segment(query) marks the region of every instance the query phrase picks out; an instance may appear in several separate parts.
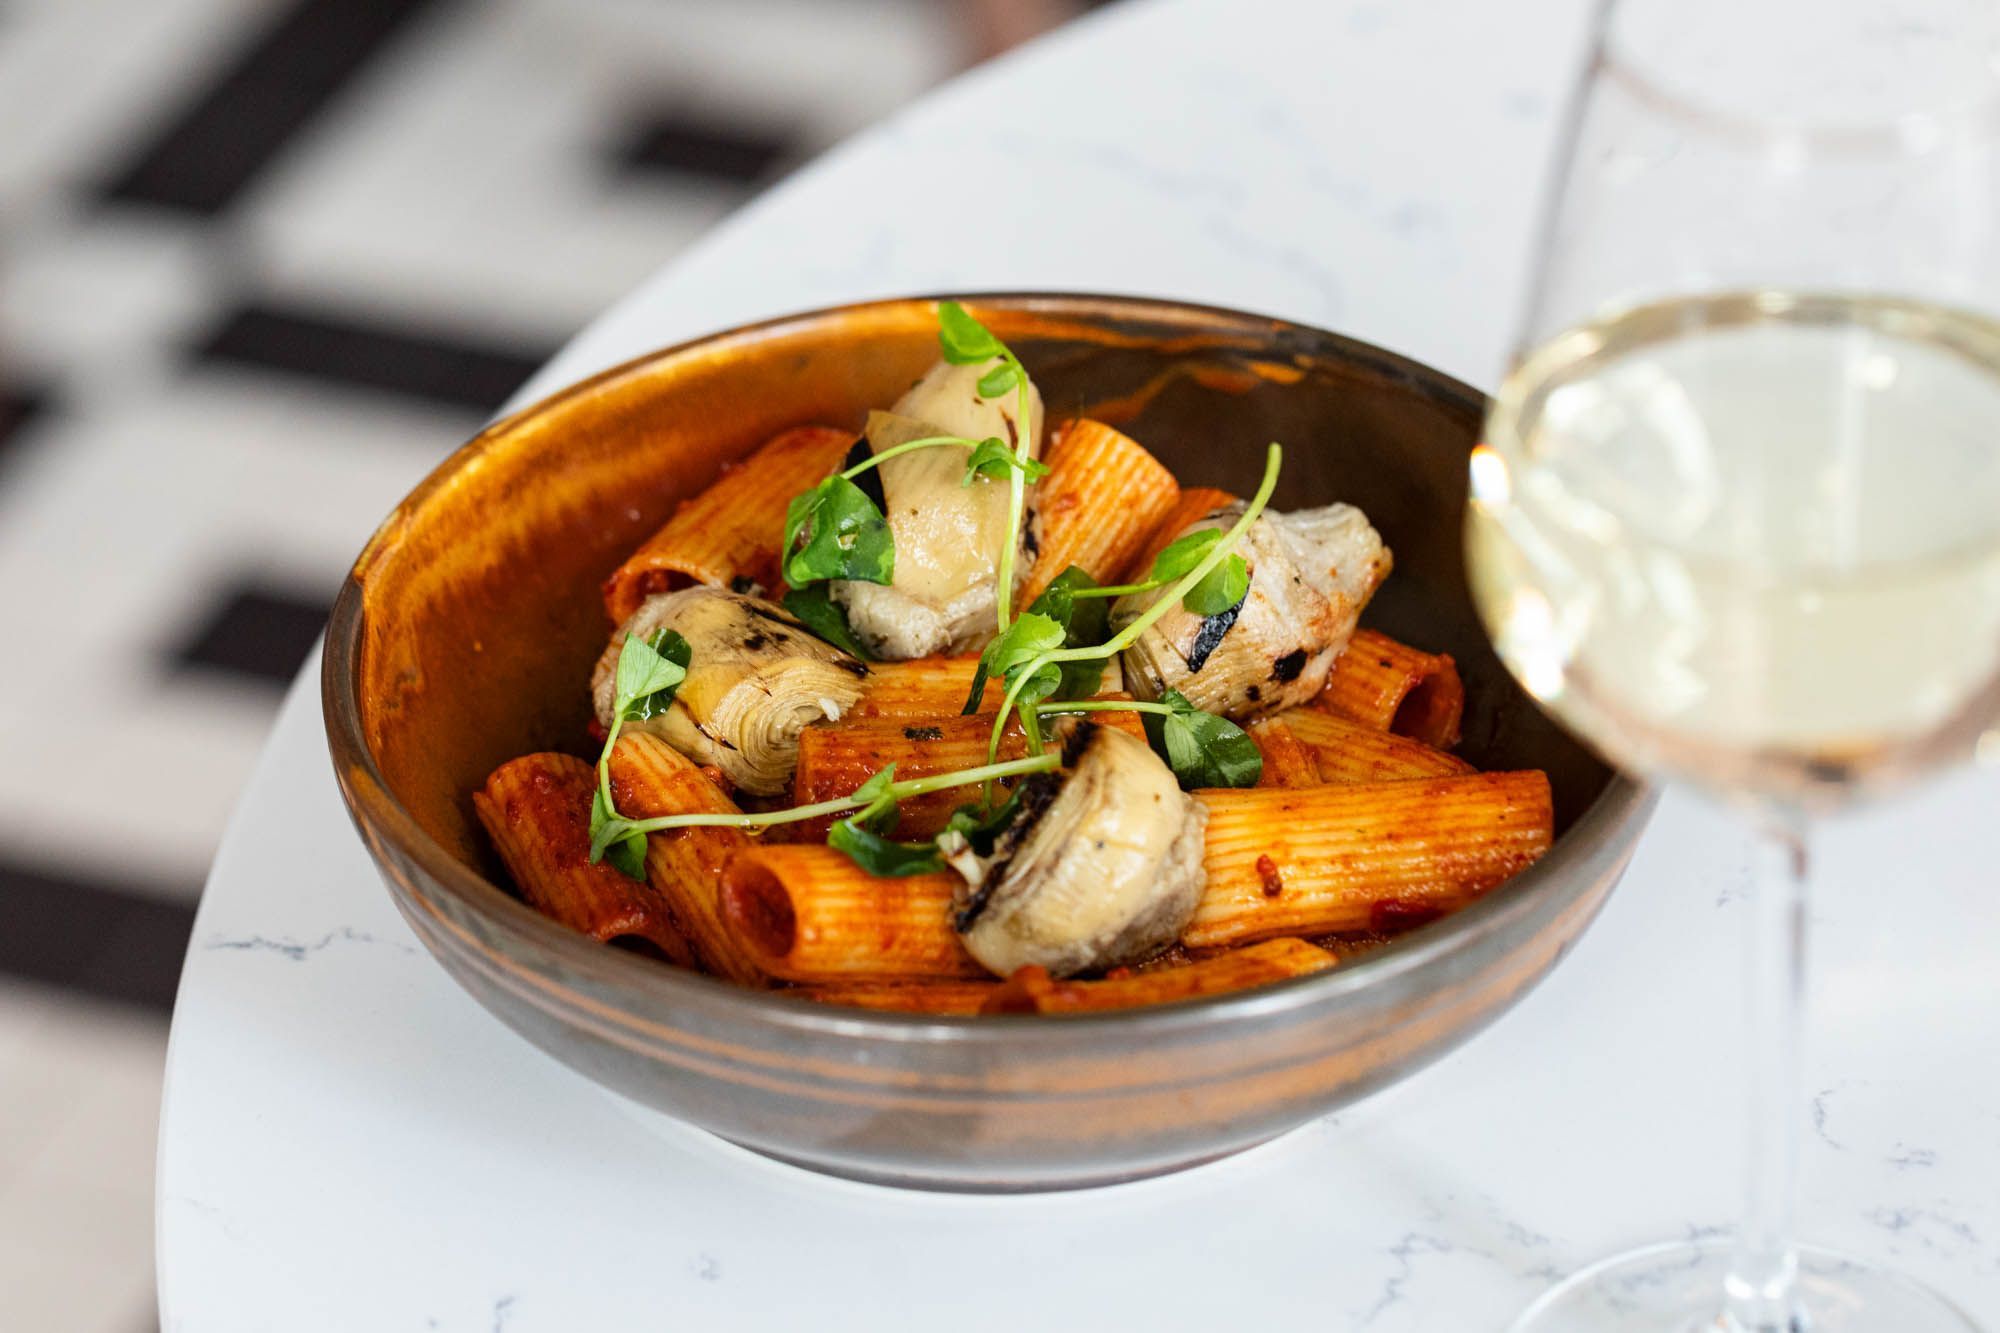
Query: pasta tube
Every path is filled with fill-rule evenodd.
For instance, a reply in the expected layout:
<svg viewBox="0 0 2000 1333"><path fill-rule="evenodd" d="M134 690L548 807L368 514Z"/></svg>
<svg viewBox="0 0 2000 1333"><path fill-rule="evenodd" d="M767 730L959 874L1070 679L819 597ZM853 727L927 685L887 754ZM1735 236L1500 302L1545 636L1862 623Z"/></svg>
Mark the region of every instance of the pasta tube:
<svg viewBox="0 0 2000 1333"><path fill-rule="evenodd" d="M940 981L836 983L795 988L787 993L818 1002L890 1012L970 1015L979 1013L986 1002L1001 986L997 981L950 980Z"/></svg>
<svg viewBox="0 0 2000 1333"><path fill-rule="evenodd" d="M635 882L608 864L589 862L589 815L596 781L593 767L579 759L555 752L523 756L502 765L472 797L475 810L524 898L532 906L563 925L597 940L657 956L683 967L696 964L696 954L674 919L669 900L648 883Z"/></svg>
<svg viewBox="0 0 2000 1333"><path fill-rule="evenodd" d="M604 590L606 610L613 624L625 621L648 596L695 584L727 587L736 592L775 591L780 582L778 559L787 503L794 495L810 489L839 467L853 441L854 432L807 425L780 433L739 464L726 465L720 478L688 500L608 578Z"/></svg>
<svg viewBox="0 0 2000 1333"><path fill-rule="evenodd" d="M873 663L862 683L860 697L844 717L850 722L873 718L904 718L927 719L959 712L966 700L979 661L976 655L945 657L927 657L903 661ZM1005 690L999 680L988 680L981 705L997 711Z"/></svg>
<svg viewBox="0 0 2000 1333"><path fill-rule="evenodd" d="M1319 782L1335 783L1371 782L1470 773L1474 767L1455 756L1410 737L1369 727L1326 710L1308 706L1287 710L1251 731L1261 746L1266 745L1266 726L1283 730L1314 764Z"/></svg>
<svg viewBox="0 0 2000 1333"><path fill-rule="evenodd" d="M1259 751L1263 762L1262 771L1256 786L1262 788L1300 787L1316 785L1322 780L1314 753L1302 743L1293 729L1287 725L1285 713L1249 725L1245 730Z"/></svg>
<svg viewBox="0 0 2000 1333"><path fill-rule="evenodd" d="M1540 858L1552 841L1552 804L1546 776L1537 770L1292 789L1208 790L1198 794L1209 812L1204 857L1207 886L1181 939L1189 948L1210 948L1281 936L1370 930L1403 924L1411 913L1459 908Z"/></svg>
<svg viewBox="0 0 2000 1333"><path fill-rule="evenodd" d="M1431 746L1446 750L1459 741L1464 703L1464 686L1450 655L1425 653L1370 629L1357 630L1333 667L1324 689L1311 702L1316 707L1373 728L1411 736Z"/></svg>
<svg viewBox="0 0 2000 1333"><path fill-rule="evenodd" d="M725 864L752 841L742 830L724 827L693 827L655 832L647 837L646 874L648 884L666 900L703 966L709 971L745 985L766 985L766 973L723 924L720 881ZM640 733L618 738L610 760L613 798L619 811L629 818L642 819L689 813L736 813L740 812L709 775L660 737Z"/></svg>
<svg viewBox="0 0 2000 1333"><path fill-rule="evenodd" d="M1056 980L1040 967L1022 967L989 994L981 1012L1051 1014L1076 1013L1135 1007L1233 992L1331 968L1339 960L1331 953L1299 938L1271 940L1182 965L1096 980Z"/></svg>
<svg viewBox="0 0 2000 1333"><path fill-rule="evenodd" d="M972 656L928 657L902 661L873 663L861 683L860 697L843 716L843 726L852 721L887 718L928 720L959 713L966 702L979 657ZM996 677L987 681L978 712L997 713L1005 693L1004 683ZM1122 689L1122 676L1115 661L1107 661L1097 698L1116 693Z"/></svg>
<svg viewBox="0 0 2000 1333"><path fill-rule="evenodd" d="M985 970L964 950L950 924L953 892L963 882L948 870L893 879L868 874L841 852L825 845L773 844L747 847L728 862L721 881L722 911L732 938L761 969L786 980L811 983L986 976Z"/></svg>
<svg viewBox="0 0 2000 1333"><path fill-rule="evenodd" d="M1034 505L1040 519L1039 550L1019 603L1027 606L1066 568L1077 565L1100 584L1113 582L1172 509L1181 492L1171 472L1135 441L1102 423L1081 419L1070 422L1050 444L1046 460L1051 470L1036 487Z"/></svg>
<svg viewBox="0 0 2000 1333"><path fill-rule="evenodd" d="M801 735L792 804L807 805L846 796L886 765L894 763L899 781L937 775L986 764L993 714L953 715L920 719L878 719L807 728ZM907 839L929 837L943 830L953 810L977 795L973 789L947 789L904 799L899 806L896 837ZM1094 721L1143 739L1144 734L1137 713L1109 710L1090 714ZM1004 761L1025 756L1026 740L1016 716L1002 734L998 758ZM824 837L830 819L799 825L802 837Z"/></svg>

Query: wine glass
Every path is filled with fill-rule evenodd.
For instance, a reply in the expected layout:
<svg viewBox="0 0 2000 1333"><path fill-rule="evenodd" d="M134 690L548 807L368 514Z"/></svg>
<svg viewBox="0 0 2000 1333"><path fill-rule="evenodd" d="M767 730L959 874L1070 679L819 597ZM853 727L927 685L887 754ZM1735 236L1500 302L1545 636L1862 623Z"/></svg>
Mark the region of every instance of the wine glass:
<svg viewBox="0 0 2000 1333"><path fill-rule="evenodd" d="M1772 856L1752 906L1750 1143L1746 1206L1733 1245L1666 1244L1609 1260L1567 1279L1522 1315L1515 1332L1929 1333L1975 1327L1948 1302L1892 1272L1793 1244L1791 1202L1803 1112L1799 1053L1810 824L2000 739L2000 590L2000 280L2000 18L1990 0L1610 0L1599 12L1591 63L1574 104L1519 353L1472 460L1467 542L1475 594L1504 661L1535 698L1627 767L1724 799L1759 829Z"/></svg>

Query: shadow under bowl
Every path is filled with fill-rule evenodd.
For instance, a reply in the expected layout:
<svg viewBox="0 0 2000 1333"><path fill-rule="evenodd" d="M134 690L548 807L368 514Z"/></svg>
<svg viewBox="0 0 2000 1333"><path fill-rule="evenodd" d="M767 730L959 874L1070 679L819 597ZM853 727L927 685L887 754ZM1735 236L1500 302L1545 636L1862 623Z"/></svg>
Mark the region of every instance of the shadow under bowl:
<svg viewBox="0 0 2000 1333"><path fill-rule="evenodd" d="M1236 995L1087 1017L930 1018L827 1007L729 985L593 942L548 920L513 896L471 812L470 795L501 762L533 750L578 748L588 720L585 681L606 636L599 584L682 501L781 428L812 422L858 427L868 407L892 401L936 356L931 299L881 301L780 319L703 338L611 369L493 425L447 460L381 526L340 593L328 633L322 689L333 760L348 807L400 910L446 969L489 1010L547 1052L627 1098L776 1157L850 1177L939 1189L1024 1190L1103 1184L1207 1161L1288 1130L1427 1064L1491 1021L1537 982L1588 924L1619 875L1645 820L1649 797L1544 717L1497 663L1466 590L1461 541L1467 458L1486 406L1476 392L1411 360L1311 328L1216 308L1099 295L989 295L963 299L1030 367L1053 419L1088 413L1132 433L1188 483L1252 489L1267 440L1287 444L1287 466L1274 503L1283 509L1341 499L1362 506L1393 548L1396 570L1366 617L1378 629L1457 658L1469 692L1462 754L1481 768L1544 768L1554 787L1558 839L1545 859L1471 906L1336 970Z"/></svg>

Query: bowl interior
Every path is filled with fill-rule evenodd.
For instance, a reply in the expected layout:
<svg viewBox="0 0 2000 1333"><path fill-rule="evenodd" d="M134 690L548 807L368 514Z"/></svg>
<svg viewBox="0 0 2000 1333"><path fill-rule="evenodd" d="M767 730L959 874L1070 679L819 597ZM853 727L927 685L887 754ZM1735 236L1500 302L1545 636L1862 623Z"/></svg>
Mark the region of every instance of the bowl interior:
<svg viewBox="0 0 2000 1333"><path fill-rule="evenodd" d="M469 795L500 762L536 749L584 752L589 668L608 634L599 592L602 579L684 499L781 428L816 422L857 428L869 408L889 403L936 357L935 316L929 300L881 302L775 321L661 352L598 376L495 425L449 460L399 507L363 554L344 598L359 598L359 640L347 700L385 787L424 831L462 862L492 876L498 869L471 813ZM1482 768L1544 768L1553 785L1559 834L1605 789L1612 771L1534 708L1496 660L1469 598L1460 550L1467 452L1477 440L1485 402L1473 390L1417 364L1326 332L1211 308L1105 297L1007 296L965 299L1023 357L1055 419L1084 413L1119 425L1190 483L1251 490L1268 440L1286 444L1286 466L1274 503L1283 509L1343 500L1364 508L1394 550L1395 570L1364 622L1458 661L1469 693L1462 754Z"/></svg>

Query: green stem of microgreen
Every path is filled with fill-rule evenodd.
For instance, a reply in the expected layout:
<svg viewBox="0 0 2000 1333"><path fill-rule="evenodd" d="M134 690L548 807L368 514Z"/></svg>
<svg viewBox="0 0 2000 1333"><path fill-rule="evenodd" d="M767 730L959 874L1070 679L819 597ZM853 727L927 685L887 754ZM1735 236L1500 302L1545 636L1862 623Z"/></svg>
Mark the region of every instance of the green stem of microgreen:
<svg viewBox="0 0 2000 1333"><path fill-rule="evenodd" d="M1144 582L1124 585L1113 585L1073 589L1070 594L1075 599L1118 597L1131 594L1143 593L1162 586L1162 580L1149 580Z"/></svg>
<svg viewBox="0 0 2000 1333"><path fill-rule="evenodd" d="M615 817L616 812L611 790L609 763L624 720L623 715L616 715L607 732L606 739L597 764L599 783L606 811Z"/></svg>
<svg viewBox="0 0 2000 1333"><path fill-rule="evenodd" d="M1036 663L1087 660L1112 656L1128 647L1173 607L1214 568L1230 555L1244 534L1265 508L1274 489L1282 461L1282 446L1274 442L1268 447L1265 473L1257 491L1243 513L1227 532L1191 570L1174 583L1142 614L1104 644L1088 648L1052 650L1036 659Z"/></svg>
<svg viewBox="0 0 2000 1333"><path fill-rule="evenodd" d="M988 763L996 762L1003 731L1021 691L1044 655L1022 670L1015 672L1009 682L989 737Z"/></svg>
<svg viewBox="0 0 2000 1333"><path fill-rule="evenodd" d="M1274 442L1268 447L1265 471L1257 491L1235 524L1211 547L1203 559L1164 592L1145 612L1102 645L1050 650L1035 657L1013 672L989 741L989 759L996 757L1001 733L1024 685L1045 665L1076 661L1108 659L1123 651L1179 602L1185 594L1231 553L1249 527L1263 511L1273 493L1282 462L1282 447Z"/></svg>
<svg viewBox="0 0 2000 1333"><path fill-rule="evenodd" d="M1127 711L1171 716L1175 710L1163 703L1129 700L1093 700L1089 701L1061 701L1030 704L1023 711L1025 716L1042 716L1103 711Z"/></svg>
<svg viewBox="0 0 2000 1333"><path fill-rule="evenodd" d="M702 813L665 816L629 822L623 833L649 833L684 827L726 827L756 829L850 811L871 803L851 796L772 812L732 814ZM1058 755L1034 755L1025 758L890 784L885 795L896 801L938 790L978 784L1005 777L1047 771L1057 766Z"/></svg>
<svg viewBox="0 0 2000 1333"><path fill-rule="evenodd" d="M1009 517L997 571L996 604L997 633L1004 633L1011 622L1011 604L1013 573L1025 506L1025 468L1016 467L1009 470ZM1017 387L1017 423L1015 454L1017 461L1026 463L1033 443L1028 393L1029 381L1025 369L1010 349L1002 344L1000 355L1015 371Z"/></svg>
<svg viewBox="0 0 2000 1333"><path fill-rule="evenodd" d="M925 448L954 445L969 448L977 448L980 441L958 436L932 436L905 442L875 454L840 473L842 479L851 480L860 474L898 456Z"/></svg>

